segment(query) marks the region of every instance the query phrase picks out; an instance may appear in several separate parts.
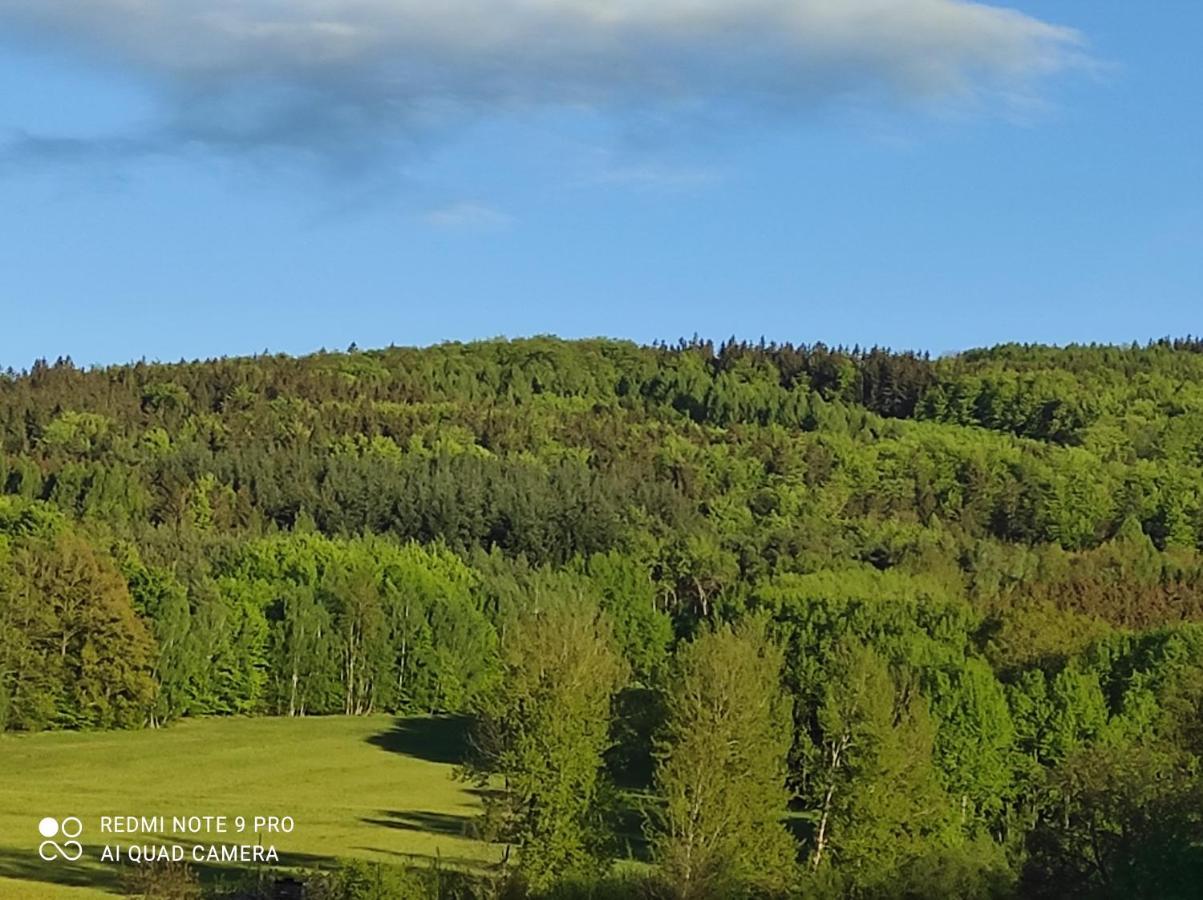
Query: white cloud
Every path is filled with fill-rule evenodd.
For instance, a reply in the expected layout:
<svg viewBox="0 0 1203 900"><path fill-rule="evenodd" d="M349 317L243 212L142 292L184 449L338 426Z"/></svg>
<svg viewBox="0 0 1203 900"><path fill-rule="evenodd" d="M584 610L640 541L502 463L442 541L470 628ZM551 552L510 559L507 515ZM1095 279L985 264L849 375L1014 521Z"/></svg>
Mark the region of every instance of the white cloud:
<svg viewBox="0 0 1203 900"><path fill-rule="evenodd" d="M713 114L728 108L789 119L819 104L851 96L898 103L1026 96L1035 82L1080 59L1078 33L1002 7L953 0L0 0L0 30L20 29L64 44L76 52L116 64L146 77L160 98L160 118L140 137L158 150L173 143L232 152L283 147L331 157L370 152L398 141L422 141L441 130L503 111L571 107L618 115L651 109L659 115Z"/></svg>

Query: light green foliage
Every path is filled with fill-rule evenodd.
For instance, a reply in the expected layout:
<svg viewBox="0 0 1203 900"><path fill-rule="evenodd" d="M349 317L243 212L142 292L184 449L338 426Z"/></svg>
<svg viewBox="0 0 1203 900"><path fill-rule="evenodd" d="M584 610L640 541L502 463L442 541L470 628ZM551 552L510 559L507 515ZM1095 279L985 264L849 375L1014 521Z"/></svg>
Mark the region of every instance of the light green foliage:
<svg viewBox="0 0 1203 900"><path fill-rule="evenodd" d="M266 616L263 668L270 672L265 701L275 712L297 714L339 711L352 714L381 710L463 711L490 684L496 673L496 636L472 595L476 579L463 563L444 549L400 546L377 540L335 542L314 534L295 533L251 544L228 564L222 581L231 595L245 585L253 585L251 606Z"/></svg>
<svg viewBox="0 0 1203 900"><path fill-rule="evenodd" d="M201 678L202 664L198 634L193 631L193 612L189 603L188 590L170 572L145 566L132 549L120 564L129 585L134 606L139 615L150 625L157 649L157 655L152 674L159 687L148 723L153 727L168 722L185 714L193 707L189 689Z"/></svg>
<svg viewBox="0 0 1203 900"><path fill-rule="evenodd" d="M499 776L504 792L493 802L490 818L501 839L518 847L518 870L525 883L537 891L548 887L557 879L599 872L605 865L607 834L600 817L608 790L603 775L603 754L610 744L610 707L627 674L606 620L587 604L566 602L564 598L546 596L539 605L508 624L502 643L502 672L495 690L482 700L477 740L482 756L473 772L482 785Z"/></svg>
<svg viewBox="0 0 1203 900"><path fill-rule="evenodd" d="M969 830L978 823L984 826L995 824L1014 799L1016 768L1015 732L1004 689L988 666L979 658L970 658L963 667L933 674L928 693L936 698L932 710L938 724L934 747L936 765L945 789L958 806L961 825Z"/></svg>
<svg viewBox="0 0 1203 900"><path fill-rule="evenodd" d="M665 699L666 723L657 743L656 790L663 804L652 815L650 837L654 855L673 894L681 898L736 897L760 891L784 891L793 881L796 849L783 824L790 798L786 785L786 759L792 739L790 703L782 688L783 652L767 638L764 621L749 621L736 628L724 625L705 630L677 652Z"/></svg>
<svg viewBox="0 0 1203 900"><path fill-rule="evenodd" d="M113 422L105 416L92 413L69 411L61 414L47 425L42 435L42 443L48 450L80 458L88 458L103 452L108 446L109 435Z"/></svg>
<svg viewBox="0 0 1203 900"><path fill-rule="evenodd" d="M637 560L615 552L591 556L585 567L591 589L598 596L600 606L612 624L615 639L635 674L645 680L656 676L665 665L673 635L671 618L660 609L649 569Z"/></svg>
<svg viewBox="0 0 1203 900"><path fill-rule="evenodd" d="M904 868L948 840L955 807L940 785L934 762L935 726L924 699L904 672L897 678L873 649L845 639L834 650L825 671L827 679L808 746L803 746L806 774L805 802L814 826L808 863L813 870L835 865L854 890L880 891Z"/></svg>

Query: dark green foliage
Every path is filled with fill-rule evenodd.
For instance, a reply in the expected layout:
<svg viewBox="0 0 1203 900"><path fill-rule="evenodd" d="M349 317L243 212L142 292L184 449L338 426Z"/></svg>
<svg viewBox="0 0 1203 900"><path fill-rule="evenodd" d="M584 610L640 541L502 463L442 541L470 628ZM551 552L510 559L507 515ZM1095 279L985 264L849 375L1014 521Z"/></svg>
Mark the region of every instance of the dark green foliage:
<svg viewBox="0 0 1203 900"><path fill-rule="evenodd" d="M196 872L186 864L170 862L155 862L128 866L123 873L122 883L126 893L147 900L203 900L205 895Z"/></svg>
<svg viewBox="0 0 1203 900"><path fill-rule="evenodd" d="M1197 896L1203 873L1203 786L1196 772L1159 750L1131 744L1091 746L1075 752L1051 773L1038 822L1028 839L1030 856L1025 877L1025 893L1035 897L1085 896L1115 898L1185 898Z"/></svg>
<svg viewBox="0 0 1203 900"><path fill-rule="evenodd" d="M304 880L304 896L310 900L378 900L383 897L412 900L474 900L485 892L474 889L472 881L454 872L446 872L436 868L390 866L347 859L331 872L313 874Z"/></svg>
<svg viewBox="0 0 1203 900"><path fill-rule="evenodd" d="M136 615L126 583L113 565L81 537L65 530L51 537L19 538L0 550L4 567L0 575L0 720L8 730L36 730L52 727L129 727L143 724L153 706L157 686L152 677L154 645L144 622Z"/></svg>

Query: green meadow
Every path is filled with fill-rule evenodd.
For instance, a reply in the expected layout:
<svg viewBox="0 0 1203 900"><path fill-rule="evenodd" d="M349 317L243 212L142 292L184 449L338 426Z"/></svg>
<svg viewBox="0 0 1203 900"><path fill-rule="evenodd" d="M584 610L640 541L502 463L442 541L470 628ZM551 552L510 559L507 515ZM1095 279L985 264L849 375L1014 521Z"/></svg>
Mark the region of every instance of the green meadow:
<svg viewBox="0 0 1203 900"><path fill-rule="evenodd" d="M222 816L233 817L290 816L296 822L291 834L262 835L264 845L274 844L284 866L314 867L343 856L389 863L434 860L453 866L475 866L498 860L499 849L471 838L472 820L481 810L481 799L472 786L453 778L463 740L462 723L454 718L363 717L228 719L187 720L162 730L84 733L62 732L0 738L0 899L107 898L119 892L119 867L98 862L100 847L107 843L159 843L177 838L182 845L256 843L254 835L172 835L172 816ZM81 818L85 853L79 863L43 862L38 855L38 822L45 816ZM101 816L165 816L167 828L154 836L100 834Z"/></svg>

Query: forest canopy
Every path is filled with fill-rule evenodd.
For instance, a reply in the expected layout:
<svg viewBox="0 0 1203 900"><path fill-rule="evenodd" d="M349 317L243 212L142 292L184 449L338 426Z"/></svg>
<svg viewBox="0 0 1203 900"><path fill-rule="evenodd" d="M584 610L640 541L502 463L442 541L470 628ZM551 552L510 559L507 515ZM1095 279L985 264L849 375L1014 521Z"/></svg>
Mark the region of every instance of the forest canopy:
<svg viewBox="0 0 1203 900"><path fill-rule="evenodd" d="M475 772L523 786L495 810L532 889L550 886L558 869L597 878L617 851L610 823L622 790L647 797L646 843L679 896L937 896L1143 896L1190 897L1203 871L1203 343L1189 338L1122 347L1006 345L939 358L886 350L693 339L673 345L540 339L80 369L67 359L0 376L0 731L159 727L185 716L457 712L483 729ZM555 776L575 785L571 798L547 793ZM721 839L700 837L715 822L732 822Z"/></svg>

